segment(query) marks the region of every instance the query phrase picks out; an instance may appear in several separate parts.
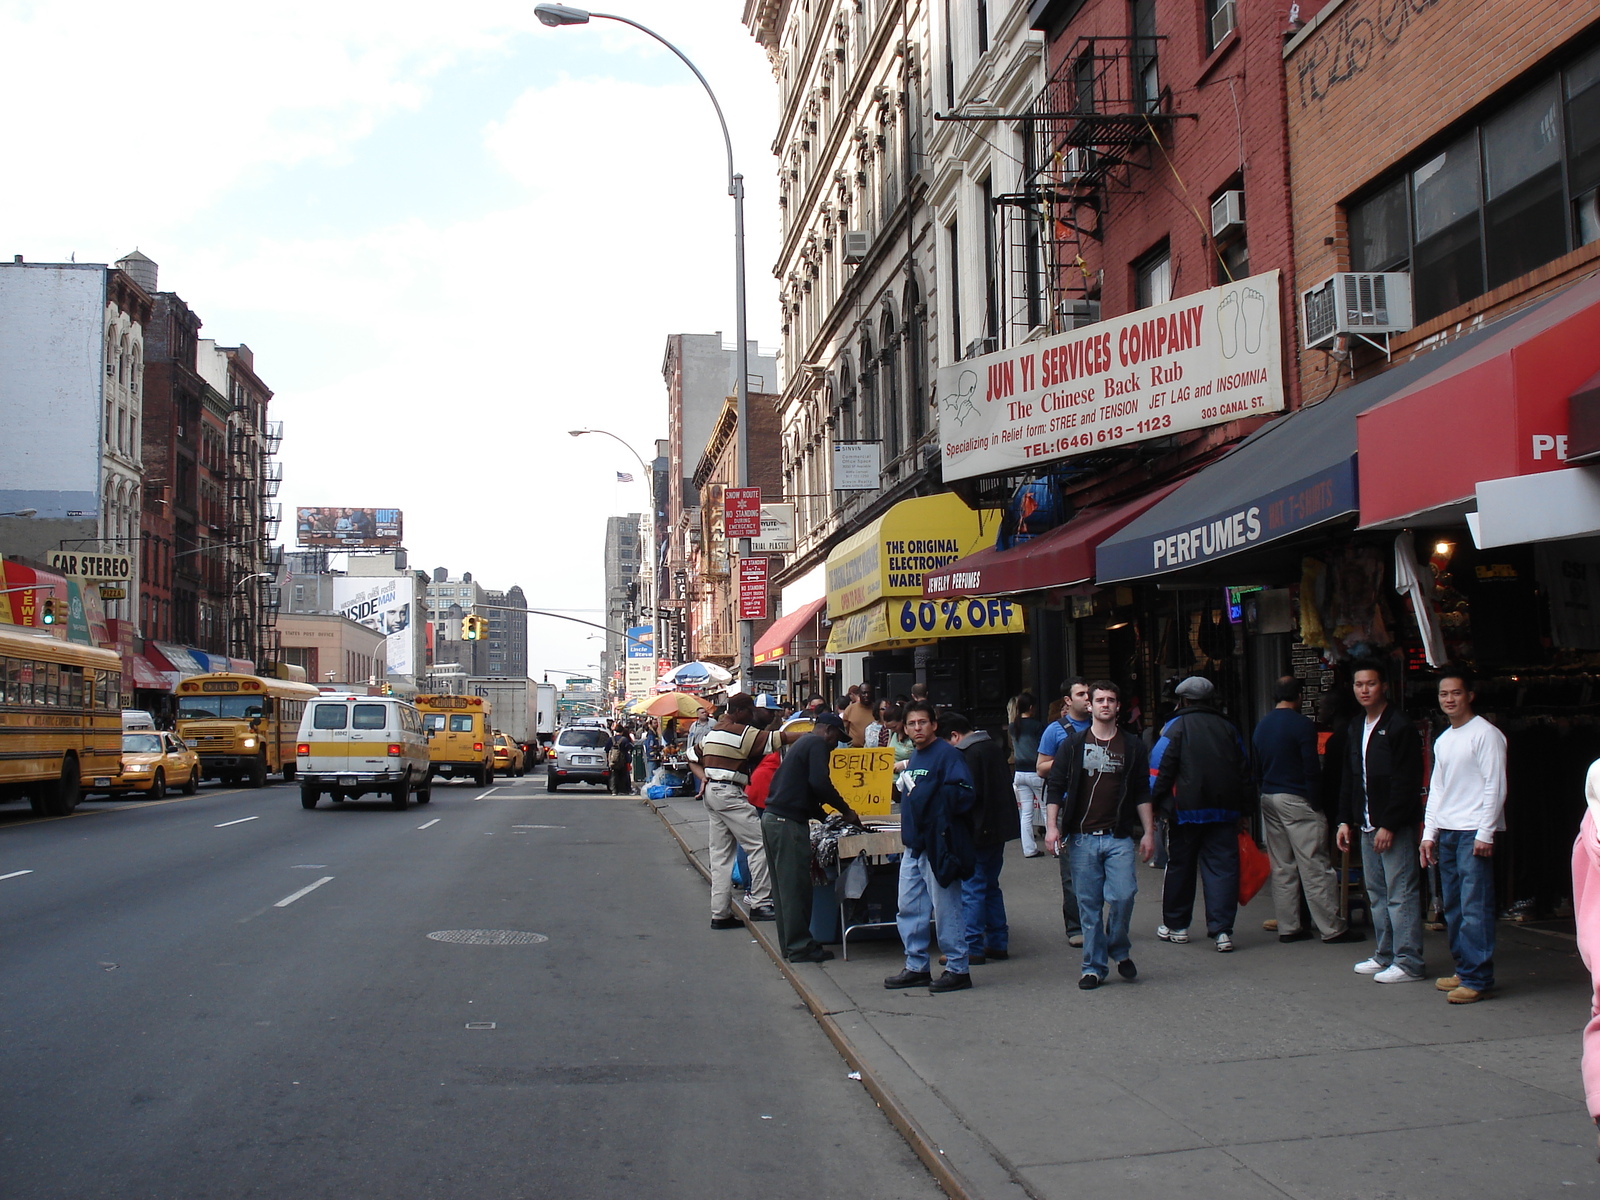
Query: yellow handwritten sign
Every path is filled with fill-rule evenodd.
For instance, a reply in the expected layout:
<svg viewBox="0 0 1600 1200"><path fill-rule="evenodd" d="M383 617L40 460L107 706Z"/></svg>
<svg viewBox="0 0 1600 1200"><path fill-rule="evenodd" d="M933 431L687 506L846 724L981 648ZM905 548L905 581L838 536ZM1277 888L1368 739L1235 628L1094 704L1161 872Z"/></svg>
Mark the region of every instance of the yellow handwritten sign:
<svg viewBox="0 0 1600 1200"><path fill-rule="evenodd" d="M862 748L840 747L831 752L829 764L831 780L842 796L860 816L889 816L893 793L893 777L894 751L888 748Z"/></svg>

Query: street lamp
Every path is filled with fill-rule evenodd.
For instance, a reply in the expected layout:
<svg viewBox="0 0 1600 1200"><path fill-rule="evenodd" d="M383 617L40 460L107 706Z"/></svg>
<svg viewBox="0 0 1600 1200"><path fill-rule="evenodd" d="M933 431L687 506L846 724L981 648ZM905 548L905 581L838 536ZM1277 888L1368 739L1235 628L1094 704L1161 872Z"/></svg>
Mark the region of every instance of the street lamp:
<svg viewBox="0 0 1600 1200"><path fill-rule="evenodd" d="M561 4L541 3L534 8L540 22L551 27L585 24L593 18L608 19L628 25L648 35L666 47L687 66L701 83L712 103L723 135L727 159L728 191L734 202L735 295L736 302L736 486L748 487L749 473L748 435L748 365L745 276L744 193L743 175L735 173L731 137L718 100L699 68L677 47L644 25L620 15L592 12ZM739 627L741 685L747 690L753 686L753 622L741 619ZM748 538L739 540L738 553L742 561L750 555L750 542Z"/></svg>
<svg viewBox="0 0 1600 1200"><path fill-rule="evenodd" d="M651 626L656 632L656 644L659 648L660 590L655 586L656 552L655 535L655 499L651 469L630 443L618 435L606 430L584 428L567 431L570 437L577 438L590 433L608 437L622 445L639 463L648 499L642 516L648 519L649 529L648 535L641 529L641 547L644 552L641 556L646 593L646 602L653 612Z"/></svg>

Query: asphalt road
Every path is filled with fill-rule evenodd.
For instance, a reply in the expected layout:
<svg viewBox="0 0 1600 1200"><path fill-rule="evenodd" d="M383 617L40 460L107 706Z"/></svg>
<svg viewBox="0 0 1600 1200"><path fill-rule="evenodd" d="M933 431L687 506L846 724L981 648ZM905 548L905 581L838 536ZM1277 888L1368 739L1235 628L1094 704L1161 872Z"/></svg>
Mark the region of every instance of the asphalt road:
<svg viewBox="0 0 1600 1200"><path fill-rule="evenodd" d="M580 789L547 796L539 774L492 789L436 784L432 804L397 812L375 799L303 811L295 787L215 791L159 803L87 801L75 817L43 821L0 808L0 1193L9 1200L49 1197L185 1200L249 1196L371 1198L797 1197L936 1197L939 1191L745 931L711 932L705 886L653 815L635 801ZM430 939L436 932L488 930L547 938L500 945Z"/></svg>

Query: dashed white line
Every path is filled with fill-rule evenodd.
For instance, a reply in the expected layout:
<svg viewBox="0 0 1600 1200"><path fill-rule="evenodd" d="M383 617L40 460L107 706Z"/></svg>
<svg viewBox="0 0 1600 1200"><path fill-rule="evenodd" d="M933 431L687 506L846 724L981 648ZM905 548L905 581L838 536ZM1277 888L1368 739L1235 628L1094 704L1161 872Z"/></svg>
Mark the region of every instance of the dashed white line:
<svg viewBox="0 0 1600 1200"><path fill-rule="evenodd" d="M330 876L321 878L313 883L295 892L275 903L274 907L286 907L335 878Z"/></svg>
<svg viewBox="0 0 1600 1200"><path fill-rule="evenodd" d="M217 828L222 828L259 819L258 815L249 817L242 818L218 824L213 827Z"/></svg>
<svg viewBox="0 0 1600 1200"><path fill-rule="evenodd" d="M32 873L34 873L32 869L26 869L12 872L4 875L0 875L0 880L13 878Z"/></svg>
<svg viewBox="0 0 1600 1200"><path fill-rule="evenodd" d="M491 795L500 789L497 787L492 787L473 798L476 800L481 800Z"/></svg>
<svg viewBox="0 0 1600 1200"><path fill-rule="evenodd" d="M433 825L438 824L441 819L439 818L435 818L417 827L420 830L425 830Z"/></svg>

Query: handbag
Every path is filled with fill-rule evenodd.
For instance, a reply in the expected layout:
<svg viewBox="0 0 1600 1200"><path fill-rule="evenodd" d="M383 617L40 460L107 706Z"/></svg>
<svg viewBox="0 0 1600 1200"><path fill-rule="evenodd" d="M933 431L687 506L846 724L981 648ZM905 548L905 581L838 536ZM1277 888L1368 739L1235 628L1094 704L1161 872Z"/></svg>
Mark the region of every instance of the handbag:
<svg viewBox="0 0 1600 1200"><path fill-rule="evenodd" d="M1239 874L1239 901L1241 905L1247 904L1260 892L1270 878L1271 866L1268 856L1256 843L1249 833L1240 830L1238 836Z"/></svg>

